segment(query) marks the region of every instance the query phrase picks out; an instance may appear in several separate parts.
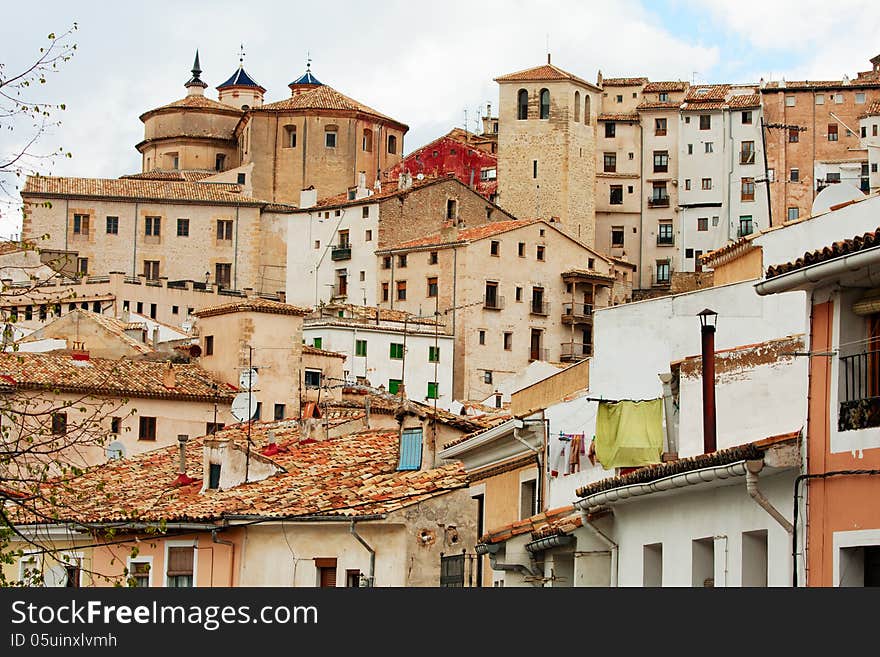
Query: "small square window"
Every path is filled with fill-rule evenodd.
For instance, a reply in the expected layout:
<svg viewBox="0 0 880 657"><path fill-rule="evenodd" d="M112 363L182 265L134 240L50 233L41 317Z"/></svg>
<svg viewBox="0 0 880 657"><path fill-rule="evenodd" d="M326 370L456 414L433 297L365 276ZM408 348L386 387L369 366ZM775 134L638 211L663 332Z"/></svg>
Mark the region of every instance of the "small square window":
<svg viewBox="0 0 880 657"><path fill-rule="evenodd" d="M484 372L484 376L483 379L485 384L492 384L493 382L493 375L492 371L487 370Z"/></svg>
<svg viewBox="0 0 880 657"><path fill-rule="evenodd" d="M335 148L337 144L337 133L334 131L326 131L325 134L325 146L328 148Z"/></svg>
<svg viewBox="0 0 880 657"><path fill-rule="evenodd" d="M794 107L796 103L796 99L794 95L789 95L785 97L785 106L788 107Z"/></svg>

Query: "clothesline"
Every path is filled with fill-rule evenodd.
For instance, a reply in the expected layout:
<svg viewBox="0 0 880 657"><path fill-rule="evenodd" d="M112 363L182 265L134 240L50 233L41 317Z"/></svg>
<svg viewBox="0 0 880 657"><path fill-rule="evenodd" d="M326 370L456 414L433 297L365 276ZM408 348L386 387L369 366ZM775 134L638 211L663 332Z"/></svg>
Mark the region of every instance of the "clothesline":
<svg viewBox="0 0 880 657"><path fill-rule="evenodd" d="M655 401L656 399L660 399L660 397L649 399L613 399L598 397L586 397L582 398L585 401L590 401L612 403L618 403L626 401L636 403L642 403Z"/></svg>

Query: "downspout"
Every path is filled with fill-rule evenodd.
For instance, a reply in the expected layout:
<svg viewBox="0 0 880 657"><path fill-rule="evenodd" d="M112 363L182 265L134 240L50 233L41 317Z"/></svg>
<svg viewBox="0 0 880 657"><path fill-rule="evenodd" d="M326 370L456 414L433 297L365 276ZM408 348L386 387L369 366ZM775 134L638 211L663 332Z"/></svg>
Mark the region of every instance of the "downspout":
<svg viewBox="0 0 880 657"><path fill-rule="evenodd" d="M519 573L525 577L530 577L535 578L536 582L532 582L532 586L536 586L538 579L542 578L542 574L523 564L517 563L499 563L497 560L497 554L500 548L500 544L480 544L475 549L478 555L483 554L488 554L491 569L495 571ZM534 557L530 552L529 557L530 562L534 563Z"/></svg>
<svg viewBox="0 0 880 657"><path fill-rule="evenodd" d="M212 543L225 545L230 547L231 552L230 557L229 585L231 588L234 584L233 580L234 570L234 566L235 544L231 541L218 538L218 534L224 528L214 528L211 532ZM214 585L212 580L212 586Z"/></svg>
<svg viewBox="0 0 880 657"><path fill-rule="evenodd" d="M665 416L665 423L667 447L667 451L672 454L678 454L677 436L675 434L675 428L673 424L674 407L674 403L671 384L673 377L672 373L663 373L658 376L662 382L663 396L663 401Z"/></svg>
<svg viewBox="0 0 880 657"><path fill-rule="evenodd" d="M370 587L374 587L375 565L375 551L357 532L355 526L356 520L352 519L350 526L350 533L370 554L369 586Z"/></svg>
<svg viewBox="0 0 880 657"><path fill-rule="evenodd" d="M583 526L591 531L609 550L611 556L610 573L610 587L615 588L619 586L618 581L618 545L607 536L591 522L588 509L579 508Z"/></svg>
<svg viewBox="0 0 880 657"><path fill-rule="evenodd" d="M764 495L758 487L759 473L763 468L764 464L763 460L752 460L746 462L746 486L749 496L781 525L790 536L793 535L793 526L772 504Z"/></svg>

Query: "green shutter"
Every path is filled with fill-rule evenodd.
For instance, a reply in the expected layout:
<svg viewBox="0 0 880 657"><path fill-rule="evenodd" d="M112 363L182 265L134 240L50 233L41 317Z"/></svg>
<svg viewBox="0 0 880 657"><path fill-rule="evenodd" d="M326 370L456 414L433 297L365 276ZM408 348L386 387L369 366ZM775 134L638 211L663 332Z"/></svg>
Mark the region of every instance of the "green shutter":
<svg viewBox="0 0 880 657"><path fill-rule="evenodd" d="M367 340L356 340L356 356L363 357L367 356Z"/></svg>
<svg viewBox="0 0 880 657"><path fill-rule="evenodd" d="M316 348L321 349L322 347L322 338L320 337L315 337L317 338L313 338L313 342L312 346Z"/></svg>
<svg viewBox="0 0 880 657"><path fill-rule="evenodd" d="M401 384L401 380L393 379L389 379L388 390L390 394L397 394Z"/></svg>
<svg viewBox="0 0 880 657"><path fill-rule="evenodd" d="M439 397L438 392L438 382L428 382L428 386L427 399L436 399Z"/></svg>
<svg viewBox="0 0 880 657"><path fill-rule="evenodd" d="M390 343L390 358L397 359L402 359L404 350L402 343Z"/></svg>
<svg viewBox="0 0 880 657"><path fill-rule="evenodd" d="M439 355L440 351L438 347L429 346L429 362L439 362L440 358Z"/></svg>
<svg viewBox="0 0 880 657"><path fill-rule="evenodd" d="M407 429L402 432L400 444L400 459L397 470L418 470L421 468L422 456L422 428L416 428L414 429Z"/></svg>

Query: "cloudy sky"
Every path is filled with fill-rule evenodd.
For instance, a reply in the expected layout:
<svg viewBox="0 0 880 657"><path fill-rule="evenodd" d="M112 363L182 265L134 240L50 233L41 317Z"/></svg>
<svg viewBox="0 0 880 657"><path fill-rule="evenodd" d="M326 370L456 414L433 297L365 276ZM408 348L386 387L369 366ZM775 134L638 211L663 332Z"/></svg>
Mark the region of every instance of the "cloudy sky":
<svg viewBox="0 0 880 657"><path fill-rule="evenodd" d="M323 82L411 126L404 145L407 152L464 122L467 109L472 130L478 109L498 100L494 77L545 62L548 39L554 64L591 81L600 69L605 77L643 75L656 79L684 79L697 82L752 82L761 79L833 79L868 68L868 59L880 52L880 5L874 0L771 0L617 0L602 3L567 0L507 0L408 2L402 0L303 2L153 0L144 4L42 0L37 11L27 2L6 3L0 31L0 59L7 75L32 59L49 32L62 32L76 21L77 55L39 89L40 99L66 103L63 124L44 137L39 147L46 151L61 147L73 153L42 172L89 177L114 177L139 170L140 158L133 146L143 137L140 113L182 97L196 47L210 94L237 68L239 44L244 42L246 70L267 90L267 102L288 96L287 84L303 72L308 52L315 75ZM24 132L1 130L0 153L14 149ZM0 217L0 235L17 231L17 213L6 211Z"/></svg>

